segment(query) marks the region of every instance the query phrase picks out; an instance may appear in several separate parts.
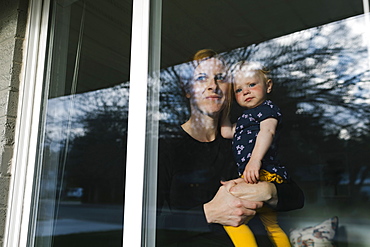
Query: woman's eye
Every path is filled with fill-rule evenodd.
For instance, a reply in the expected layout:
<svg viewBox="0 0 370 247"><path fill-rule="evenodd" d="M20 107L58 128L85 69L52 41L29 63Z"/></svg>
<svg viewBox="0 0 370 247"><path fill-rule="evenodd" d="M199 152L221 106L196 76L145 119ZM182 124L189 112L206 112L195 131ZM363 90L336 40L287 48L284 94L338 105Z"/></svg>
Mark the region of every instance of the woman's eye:
<svg viewBox="0 0 370 247"><path fill-rule="evenodd" d="M242 89L237 89L236 88L235 93L239 93L242 92Z"/></svg>
<svg viewBox="0 0 370 247"><path fill-rule="evenodd" d="M219 74L221 75L216 75L215 78L215 80L220 81L224 81L226 77L224 76L226 75Z"/></svg>
<svg viewBox="0 0 370 247"><path fill-rule="evenodd" d="M204 81L208 78L205 76L198 76L198 78L197 76L195 80L198 81Z"/></svg>

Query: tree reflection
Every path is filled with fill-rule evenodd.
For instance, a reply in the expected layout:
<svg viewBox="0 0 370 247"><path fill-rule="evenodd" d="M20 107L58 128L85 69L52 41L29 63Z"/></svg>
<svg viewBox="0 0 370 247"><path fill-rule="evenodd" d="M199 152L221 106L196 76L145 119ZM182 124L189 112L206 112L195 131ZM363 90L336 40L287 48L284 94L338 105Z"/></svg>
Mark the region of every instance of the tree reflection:
<svg viewBox="0 0 370 247"><path fill-rule="evenodd" d="M307 190L312 190L311 200L316 200L320 193L332 197L345 197L352 199L363 193L364 185L369 183L368 168L367 162L369 154L370 86L370 74L366 47L363 43L362 33L353 27L362 22L362 16L303 31L251 46L237 49L223 54L230 63L242 60L259 61L271 69L274 86L272 98L280 107L284 114L284 130L282 135L281 152L281 158L293 173L296 180L307 184ZM161 103L161 109L166 112L167 119L162 119L162 133L167 133L169 126L178 125L185 121L187 110L182 108L183 102L179 100L182 91L178 88L178 81L187 65L179 65L170 68L164 69L162 73L162 95L166 96ZM234 104L233 111L233 116L238 116L240 109ZM318 190L320 183L322 191Z"/></svg>
<svg viewBox="0 0 370 247"><path fill-rule="evenodd" d="M126 141L127 117L122 112L106 108L102 108L97 112L89 113L84 120L86 131L85 135L77 137L73 140L71 150L68 157L66 170L68 171L67 180L70 187L82 187L84 190L82 201L89 203L123 203L123 191L125 171L126 148Z"/></svg>
<svg viewBox="0 0 370 247"><path fill-rule="evenodd" d="M240 48L221 54L231 63L241 60L259 61L270 68L274 84L272 98L283 111L284 119L280 151L282 161L288 166L296 181L303 185L309 201L316 201L320 193L332 197L344 197L350 200L368 200L370 192L364 193L364 186L370 183L369 168L368 164L370 144L370 72L368 66L367 50L362 40L362 33L352 27L361 23L362 16L303 31L255 45ZM69 151L66 177L70 186L82 186L86 191L85 200L89 202L117 202L118 195L114 190L124 184L121 177L124 171L127 119L127 94L113 97L112 90L94 96L96 101L102 101L91 108L92 98L80 97L78 104L91 107L79 107L85 114L77 120L84 125L84 134L74 138ZM187 120L189 113L180 83L188 71L189 64L181 64L161 70L160 113L160 138L167 138L176 135L176 128ZM239 110L235 103L232 112L233 116L239 115ZM125 104L118 103L125 97Z"/></svg>

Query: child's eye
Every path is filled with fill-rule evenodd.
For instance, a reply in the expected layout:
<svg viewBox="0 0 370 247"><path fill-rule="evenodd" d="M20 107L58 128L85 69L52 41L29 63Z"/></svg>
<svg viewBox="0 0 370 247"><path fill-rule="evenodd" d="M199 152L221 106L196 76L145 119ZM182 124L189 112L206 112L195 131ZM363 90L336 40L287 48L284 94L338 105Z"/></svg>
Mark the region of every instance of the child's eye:
<svg viewBox="0 0 370 247"><path fill-rule="evenodd" d="M253 87L257 84L255 83L251 83L250 82L249 87Z"/></svg>
<svg viewBox="0 0 370 247"><path fill-rule="evenodd" d="M242 92L242 89L238 88L240 89L236 89L235 92L235 93L239 93Z"/></svg>

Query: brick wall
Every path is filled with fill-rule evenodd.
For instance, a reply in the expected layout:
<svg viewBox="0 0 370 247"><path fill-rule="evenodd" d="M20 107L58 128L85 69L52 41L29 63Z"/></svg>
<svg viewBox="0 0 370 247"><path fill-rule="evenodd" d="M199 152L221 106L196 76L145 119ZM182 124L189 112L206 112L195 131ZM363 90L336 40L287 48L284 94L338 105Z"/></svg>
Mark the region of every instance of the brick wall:
<svg viewBox="0 0 370 247"><path fill-rule="evenodd" d="M9 183L11 175L11 162L13 154L15 125L17 114L18 99L21 69L23 60L23 55L22 50L25 34L27 18L28 0L0 0L0 89L0 246L3 246L4 229L5 225L9 187Z"/></svg>

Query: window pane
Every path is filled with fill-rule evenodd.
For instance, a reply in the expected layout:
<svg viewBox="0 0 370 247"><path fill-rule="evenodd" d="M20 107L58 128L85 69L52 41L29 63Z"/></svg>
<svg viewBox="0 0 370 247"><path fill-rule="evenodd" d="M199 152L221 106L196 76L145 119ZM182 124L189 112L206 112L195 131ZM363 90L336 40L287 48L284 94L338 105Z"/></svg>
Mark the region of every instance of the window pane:
<svg viewBox="0 0 370 247"><path fill-rule="evenodd" d="M205 126L220 128L217 124L210 125L206 119L218 122L220 111L210 109L200 103L203 91L211 90L216 95L222 95L222 84L203 70L200 77L196 70L207 62L187 63L199 49L209 48L218 52L230 67L240 60L256 62L268 67L273 84L272 93L267 97L280 107L283 117L278 156L292 178L304 192L305 204L303 208L286 212L278 212L278 223L296 247L298 241L305 241L307 245L320 242L359 246L366 246L370 241L368 234L370 215L367 209L370 205L369 168L367 161L369 157L369 121L370 117L369 98L370 77L368 40L365 35L370 29L363 14L362 1L342 0L330 4L320 1L243 1L163 1L160 106L159 110L158 185L157 246L233 246L229 237L219 224L207 224L203 206L216 194L220 181L233 177L230 166L236 171L236 162L232 156L232 148L216 137L219 132L197 132ZM270 246L271 242L267 237L263 225L257 216L249 223L260 246ZM244 110L233 100L230 115L231 122L235 123ZM213 73L218 65L214 65L207 70ZM231 72L224 66L221 74Z"/></svg>
<svg viewBox="0 0 370 247"><path fill-rule="evenodd" d="M34 236L30 238L30 245L39 246L121 246L123 226L123 208L126 147L129 82L130 48L132 1L53 1L52 6L52 13L49 43L49 47L44 105L44 117L39 149L37 187L34 203L33 229Z"/></svg>

